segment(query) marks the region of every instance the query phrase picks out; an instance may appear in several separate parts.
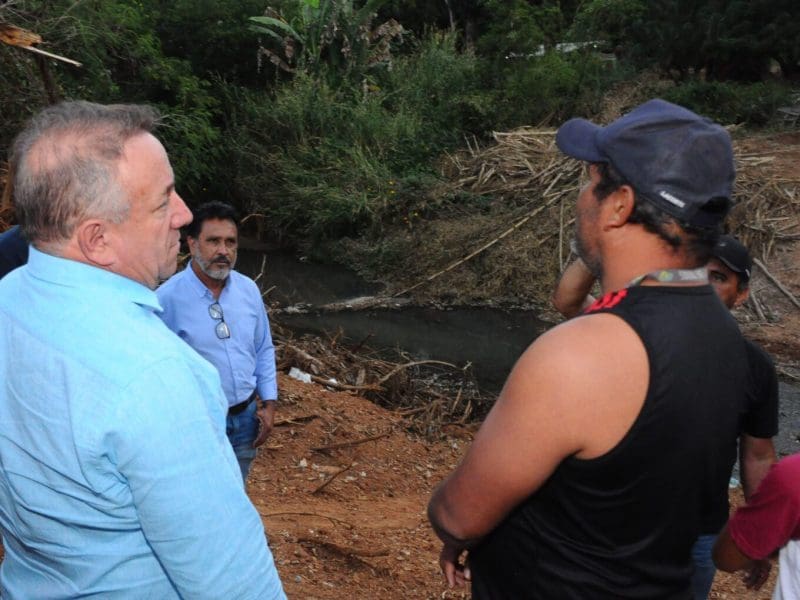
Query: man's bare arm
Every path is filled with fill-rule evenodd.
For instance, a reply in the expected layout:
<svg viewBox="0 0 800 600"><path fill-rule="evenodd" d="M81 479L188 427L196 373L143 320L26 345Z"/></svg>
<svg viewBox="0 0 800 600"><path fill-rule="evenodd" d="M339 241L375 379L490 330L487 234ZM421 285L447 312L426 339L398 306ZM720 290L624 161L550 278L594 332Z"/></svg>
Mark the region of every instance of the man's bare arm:
<svg viewBox="0 0 800 600"><path fill-rule="evenodd" d="M772 438L758 438L743 433L740 439L740 464L742 484L745 499L749 500L752 494L764 478L772 465L776 462L777 458Z"/></svg>
<svg viewBox="0 0 800 600"><path fill-rule="evenodd" d="M746 555L738 548L730 534L727 524L718 537L714 545L712 553L713 559L716 566L723 571L732 572L753 566L755 561Z"/></svg>
<svg viewBox="0 0 800 600"><path fill-rule="evenodd" d="M569 318L581 313L594 302L594 298L590 293L595 282L595 278L581 259L577 259L569 264L562 274L557 284L552 297L552 304L562 315Z"/></svg>
<svg viewBox="0 0 800 600"><path fill-rule="evenodd" d="M742 570L746 570L743 580L748 589L760 589L768 578L772 563L767 559L760 560L752 559L742 552L736 544L731 535L727 524L718 537L713 548L712 555L715 565L723 571L732 572Z"/></svg>
<svg viewBox="0 0 800 600"><path fill-rule="evenodd" d="M515 366L501 394L460 465L436 490L429 505L429 516L435 530L445 543L462 550L470 547L495 528L510 511L539 488L566 457L593 458L613 448L629 429L643 403L648 379L646 354L639 338L622 320L610 315L593 315L587 318L567 322L542 335L523 355Z"/></svg>

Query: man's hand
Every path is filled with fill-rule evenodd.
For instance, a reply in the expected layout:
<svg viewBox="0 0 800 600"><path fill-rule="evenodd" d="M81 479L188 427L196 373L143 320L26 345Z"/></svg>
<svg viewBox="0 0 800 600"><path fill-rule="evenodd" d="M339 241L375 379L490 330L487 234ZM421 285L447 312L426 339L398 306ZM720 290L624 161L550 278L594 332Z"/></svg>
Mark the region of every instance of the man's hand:
<svg viewBox="0 0 800 600"><path fill-rule="evenodd" d="M568 265L560 277L552 296L552 304L563 316L570 318L579 314L591 305L595 299L590 293L595 282L595 278L581 258L577 258L574 262Z"/></svg>
<svg viewBox="0 0 800 600"><path fill-rule="evenodd" d="M274 423L274 416L276 408L276 401L264 401L262 405L257 408L256 415L258 422L258 434L253 443L253 448L257 448L263 444L273 429Z"/></svg>
<svg viewBox="0 0 800 600"><path fill-rule="evenodd" d="M440 566L450 588L456 586L463 587L467 581L471 581L471 574L469 568L465 565L466 559L466 555L463 562L460 560L463 550L445 542L440 555Z"/></svg>
<svg viewBox="0 0 800 600"><path fill-rule="evenodd" d="M759 590L767 580L771 569L771 561L767 559L754 561L754 565L746 571L743 577L743 581L748 589Z"/></svg>

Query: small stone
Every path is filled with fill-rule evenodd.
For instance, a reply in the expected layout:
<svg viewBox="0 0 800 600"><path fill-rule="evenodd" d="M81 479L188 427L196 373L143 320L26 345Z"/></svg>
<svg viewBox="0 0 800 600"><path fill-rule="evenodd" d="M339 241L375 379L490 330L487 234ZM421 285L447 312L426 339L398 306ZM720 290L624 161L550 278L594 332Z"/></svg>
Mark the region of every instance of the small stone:
<svg viewBox="0 0 800 600"><path fill-rule="evenodd" d="M295 582L300 583L301 583L302 579L300 575L296 575L295 578Z"/></svg>

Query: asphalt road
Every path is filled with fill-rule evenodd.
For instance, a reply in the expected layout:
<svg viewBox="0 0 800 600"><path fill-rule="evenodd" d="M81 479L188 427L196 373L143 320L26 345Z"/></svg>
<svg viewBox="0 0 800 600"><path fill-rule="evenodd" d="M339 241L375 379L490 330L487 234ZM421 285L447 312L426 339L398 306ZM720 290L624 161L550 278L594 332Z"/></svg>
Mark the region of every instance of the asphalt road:
<svg viewBox="0 0 800 600"><path fill-rule="evenodd" d="M779 382L779 429L778 434L774 439L775 448L779 459L790 454L800 452L800 387ZM739 466L738 459L733 468L731 486L739 485Z"/></svg>
<svg viewBox="0 0 800 600"><path fill-rule="evenodd" d="M781 382L779 389L779 432L775 439L775 446L779 457L800 452L800 418L800 387Z"/></svg>

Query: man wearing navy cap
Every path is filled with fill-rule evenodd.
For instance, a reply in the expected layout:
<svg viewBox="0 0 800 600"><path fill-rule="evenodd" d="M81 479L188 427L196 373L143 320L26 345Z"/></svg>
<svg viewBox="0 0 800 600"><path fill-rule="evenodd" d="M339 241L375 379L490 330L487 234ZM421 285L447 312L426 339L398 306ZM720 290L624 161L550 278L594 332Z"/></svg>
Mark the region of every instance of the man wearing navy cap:
<svg viewBox="0 0 800 600"><path fill-rule="evenodd" d="M691 548L701 529L701 517L715 505L717 490L726 485L735 458L739 415L745 404L746 354L739 329L708 283L706 266L730 206L735 172L730 137L722 127L682 107L652 99L604 128L582 119L573 119L561 126L555 139L563 153L586 163L588 179L575 204L578 254L607 293L580 317L565 322L539 337L520 358L461 464L436 490L429 505L429 519L443 543L440 563L450 586L472 581L473 598L691 598ZM460 561L467 550L468 567Z"/></svg>
<svg viewBox="0 0 800 600"><path fill-rule="evenodd" d="M739 443L740 475L745 498L749 499L776 460L772 438L778 432L778 380L772 359L765 351L749 340L745 340L749 376L746 411L742 416ZM732 311L748 299L752 260L748 250L734 237L724 234L712 251L712 256L707 265L709 281L726 307ZM719 515L728 513L728 489L726 484L718 490L716 503L705 519L699 536L692 549L693 566L692 587L694 600L706 600L711 589L716 570L710 553L719 531ZM577 258L565 269L553 295L553 305L566 317L576 316L596 301L589 293L596 280L581 260ZM768 574L769 562L758 562L749 578L753 582L763 581Z"/></svg>

